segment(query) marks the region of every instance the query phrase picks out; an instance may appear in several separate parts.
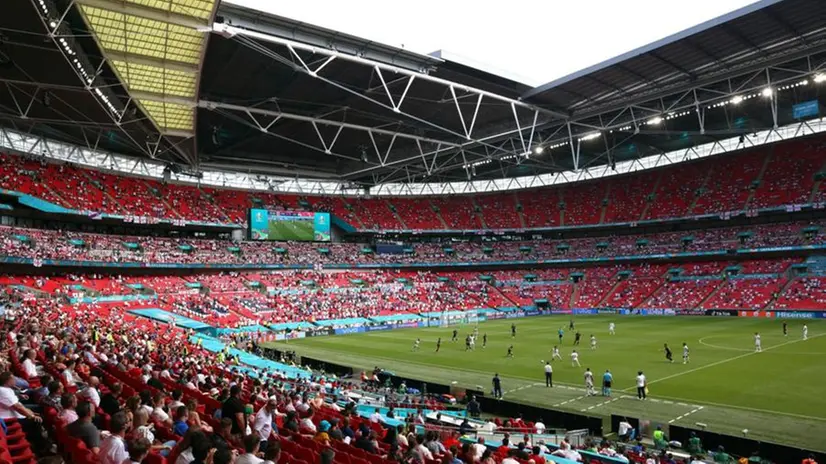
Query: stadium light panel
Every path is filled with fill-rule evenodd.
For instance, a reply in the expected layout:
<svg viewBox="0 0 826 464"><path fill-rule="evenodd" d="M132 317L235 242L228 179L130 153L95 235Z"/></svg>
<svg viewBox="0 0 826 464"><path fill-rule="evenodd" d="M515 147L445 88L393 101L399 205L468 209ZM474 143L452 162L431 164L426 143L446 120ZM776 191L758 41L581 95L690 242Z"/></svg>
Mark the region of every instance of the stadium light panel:
<svg viewBox="0 0 826 464"><path fill-rule="evenodd" d="M583 141L587 141L595 139L600 137L602 133L598 132L593 132L595 133L586 134L578 140Z"/></svg>
<svg viewBox="0 0 826 464"><path fill-rule="evenodd" d="M730 102L735 105L737 105L741 103L744 99L743 97L738 95L738 96L733 97Z"/></svg>
<svg viewBox="0 0 826 464"><path fill-rule="evenodd" d="M663 121L664 120L660 117L658 116L649 120L648 123L650 125L658 125L662 123Z"/></svg>
<svg viewBox="0 0 826 464"><path fill-rule="evenodd" d="M766 87L761 91L761 95L764 97L768 98L772 96L774 91L773 90L771 87Z"/></svg>
<svg viewBox="0 0 826 464"><path fill-rule="evenodd" d="M821 83L826 82L826 74L820 73L821 74L817 74L813 77L813 81L816 83Z"/></svg>
<svg viewBox="0 0 826 464"><path fill-rule="evenodd" d="M544 147L540 146L537 146L534 151L535 153L535 154L539 155L543 153L544 151Z"/></svg>

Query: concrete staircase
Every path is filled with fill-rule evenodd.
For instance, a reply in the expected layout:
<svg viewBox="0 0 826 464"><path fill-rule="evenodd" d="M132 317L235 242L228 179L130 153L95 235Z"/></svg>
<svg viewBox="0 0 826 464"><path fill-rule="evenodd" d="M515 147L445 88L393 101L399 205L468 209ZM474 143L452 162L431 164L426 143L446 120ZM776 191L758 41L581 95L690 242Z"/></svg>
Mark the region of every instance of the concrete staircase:
<svg viewBox="0 0 826 464"><path fill-rule="evenodd" d="M789 278L781 287L776 293L776 294L772 296L763 308L760 309L767 310L774 309L774 305L775 305L779 296L781 295L792 285L796 278Z"/></svg>
<svg viewBox="0 0 826 464"><path fill-rule="evenodd" d="M357 229L362 230L366 229L365 225L361 218L358 215L355 209L352 204L348 203L346 199L342 196L341 200L345 205L348 211L352 212L352 219L356 220L357 225Z"/></svg>
<svg viewBox="0 0 826 464"><path fill-rule="evenodd" d="M517 307L521 306L520 305L520 304L511 298L503 292L502 292L500 288L496 286L489 283L486 284L495 292L499 294L505 301L509 302L512 306Z"/></svg>
<svg viewBox="0 0 826 464"><path fill-rule="evenodd" d="M762 182L763 177L771 160L773 155L773 151L770 151L768 155L765 157L764 162L758 175L756 179L758 182ZM755 188L751 188L749 195L743 206L743 210L748 210L749 206L753 199L759 186L759 185Z"/></svg>
<svg viewBox="0 0 826 464"><path fill-rule="evenodd" d="M440 211L437 211L433 208L436 208L432 201L428 200L428 203L430 207L432 212L434 212L434 213L445 231L446 230L450 228L442 216Z"/></svg>
<svg viewBox="0 0 826 464"><path fill-rule="evenodd" d="M611 196L610 196L612 184L608 183L606 187L606 191L605 193L604 200L600 206L601 210L600 213L599 224L604 224L605 219L607 211L611 204Z"/></svg>
<svg viewBox="0 0 826 464"><path fill-rule="evenodd" d="M573 287L569 301L569 304L568 308L573 308L575 304L579 297L580 291L580 284L578 283L572 283Z"/></svg>
<svg viewBox="0 0 826 464"><path fill-rule="evenodd" d="M516 211L519 221L521 229L522 228L527 228L526 223L524 216L523 211L517 209ZM520 201L517 194L514 192L513 194L515 205L519 205Z"/></svg>
<svg viewBox="0 0 826 464"><path fill-rule="evenodd" d="M389 200L384 200L384 202L389 210L397 221L398 221L401 226L402 229L408 229L407 225L406 224L401 217L397 212L390 202Z"/></svg>
<svg viewBox="0 0 826 464"><path fill-rule="evenodd" d="M41 183L41 185L52 194L55 198L59 200L60 205L69 208L73 208L73 205L64 198L56 191L49 186L46 182Z"/></svg>
<svg viewBox="0 0 826 464"><path fill-rule="evenodd" d="M823 181L821 180L816 180L813 185L812 189L809 196L809 203L813 203L819 191ZM821 167L819 172L826 172L826 162Z"/></svg>
<svg viewBox="0 0 826 464"><path fill-rule="evenodd" d="M480 227L483 229L487 229L488 228L481 209L475 199L472 195L470 198L473 206L473 215L478 219ZM478 208L478 213L476 212Z"/></svg>
<svg viewBox="0 0 826 464"><path fill-rule="evenodd" d="M700 198L704 194L695 195L687 211L686 210L686 215L691 215L697 204ZM702 184L699 187L699 189L705 189L711 176L713 172L713 165L710 167L708 172L703 180Z"/></svg>
<svg viewBox="0 0 826 464"><path fill-rule="evenodd" d="M202 197L216 208L220 214L225 220L230 221L230 217L227 212L223 208L214 198L208 195L204 192L198 188L199 193Z"/></svg>
<svg viewBox="0 0 826 464"><path fill-rule="evenodd" d="M651 206L656 199L656 193L662 180L663 175L661 173L657 178L654 186L652 190L648 195L654 195L653 201L648 201L646 197L645 205L643 210L639 218L640 221L645 220L651 207Z"/></svg>
<svg viewBox="0 0 826 464"><path fill-rule="evenodd" d="M711 299L724 287L725 287L728 281L724 277L705 297L703 297L693 309L701 309L704 304Z"/></svg>
<svg viewBox="0 0 826 464"><path fill-rule="evenodd" d="M125 207L114 197L104 188L98 186L98 182L90 177L86 169L81 169L79 170L82 174L87 180L89 182L96 186L108 199L111 203L113 205L117 208L119 213L125 214L129 213Z"/></svg>
<svg viewBox="0 0 826 464"><path fill-rule="evenodd" d="M560 209L559 212L559 225L564 227L565 223L565 210ZM559 191L559 197L558 201L560 202L564 201L563 189L558 189Z"/></svg>
<svg viewBox="0 0 826 464"><path fill-rule="evenodd" d="M167 211L175 215L176 219L183 219L183 217L171 204L167 202L161 192L155 193L151 186L143 180L138 181L143 184L147 189L151 193L157 197L164 205Z"/></svg>
<svg viewBox="0 0 826 464"><path fill-rule="evenodd" d="M625 283L625 280L616 280L614 284L610 289L600 300L597 305L597 307L604 307L606 303L609 299L618 289L621 285Z"/></svg>

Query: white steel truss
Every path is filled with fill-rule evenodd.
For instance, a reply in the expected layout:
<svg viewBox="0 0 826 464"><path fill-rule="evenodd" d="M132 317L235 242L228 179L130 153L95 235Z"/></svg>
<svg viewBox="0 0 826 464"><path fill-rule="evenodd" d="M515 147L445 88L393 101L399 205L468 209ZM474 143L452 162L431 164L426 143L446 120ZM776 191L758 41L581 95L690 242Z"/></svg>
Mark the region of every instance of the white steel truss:
<svg viewBox="0 0 826 464"><path fill-rule="evenodd" d="M393 112L415 123L436 130L447 138L438 141L440 147L428 153L419 153L405 160L389 160L389 156L383 156L379 163L348 174L347 178L357 178L389 166L408 165L413 160L417 161L415 169L428 175L433 174L424 161L430 154L438 152L445 156L453 155L457 151L463 151L466 159L470 157L472 161L492 159L518 165L519 157L527 157L533 147L534 128L540 123L546 123L553 120L567 119L567 115L523 102L514 98L429 75L426 70L415 71L337 51L331 48L322 48L249 29L223 23L215 23L212 30L226 37L233 37L240 43L274 60L341 90L348 94L356 96L376 106ZM420 81L444 87L447 97L438 102L455 107L457 128L446 127L406 109L404 104L411 88ZM476 122L482 110L489 104L509 106L514 117L509 123L513 133L521 134L520 143L506 149L496 145L485 134L481 133ZM335 59L359 64L369 68L378 79L378 85L359 90L338 82L323 72ZM286 57L261 43L277 44L287 49ZM322 56L321 60L312 62L306 58L307 54ZM394 91L394 84L399 84L400 93ZM398 132L398 137L404 137L404 133ZM463 107L470 110L467 115Z"/></svg>
<svg viewBox="0 0 826 464"><path fill-rule="evenodd" d="M759 132L743 139L734 137L685 149L617 163L614 170L607 166L593 166L574 171L502 179L461 182L422 182L384 183L364 191L348 182L332 181L317 181L292 177L266 176L214 170L202 170L203 177L197 182L189 176L172 173L172 179L179 183L307 195L334 195L353 196L366 194L374 196L443 195L507 191L565 184L620 175L674 164L811 135L826 132L826 118L820 118ZM119 174L162 179L167 164L154 160L133 158L97 149L97 140L87 140L87 146L74 145L0 127L0 148L20 153L43 157L50 160L69 162Z"/></svg>

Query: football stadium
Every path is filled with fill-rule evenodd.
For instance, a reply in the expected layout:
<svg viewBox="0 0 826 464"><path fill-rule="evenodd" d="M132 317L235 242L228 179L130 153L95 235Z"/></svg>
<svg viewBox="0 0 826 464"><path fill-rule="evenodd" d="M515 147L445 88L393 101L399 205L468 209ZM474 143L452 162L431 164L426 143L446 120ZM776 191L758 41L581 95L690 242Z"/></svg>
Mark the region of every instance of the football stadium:
<svg viewBox="0 0 826 464"><path fill-rule="evenodd" d="M424 54L289 17L219 0L3 0L0 22L0 464L332 464L585 464L815 463L826 461L826 123L826 6L822 0L761 0L542 85L529 85L446 52ZM537 44L537 55L562 45Z"/></svg>

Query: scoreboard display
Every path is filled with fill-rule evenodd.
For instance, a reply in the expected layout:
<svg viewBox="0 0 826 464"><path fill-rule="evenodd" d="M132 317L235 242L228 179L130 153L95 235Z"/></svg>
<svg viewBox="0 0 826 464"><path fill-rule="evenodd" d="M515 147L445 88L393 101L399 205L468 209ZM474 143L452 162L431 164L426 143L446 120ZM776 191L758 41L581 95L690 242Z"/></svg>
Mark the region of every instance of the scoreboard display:
<svg viewBox="0 0 826 464"><path fill-rule="evenodd" d="M330 214L321 212L291 211L271 211L264 209L249 209L249 239L254 240L295 241L310 241L327 242L331 241L330 224Z"/></svg>

